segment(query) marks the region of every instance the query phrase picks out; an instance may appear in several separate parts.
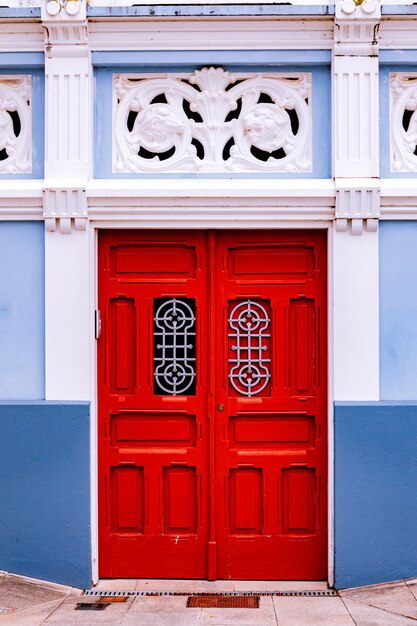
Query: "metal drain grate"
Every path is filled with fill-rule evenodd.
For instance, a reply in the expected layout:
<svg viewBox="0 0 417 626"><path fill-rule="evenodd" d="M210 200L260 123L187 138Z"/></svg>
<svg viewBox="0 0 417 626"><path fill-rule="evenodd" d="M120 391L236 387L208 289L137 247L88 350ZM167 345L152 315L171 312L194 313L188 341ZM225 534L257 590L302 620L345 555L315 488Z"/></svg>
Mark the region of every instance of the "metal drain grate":
<svg viewBox="0 0 417 626"><path fill-rule="evenodd" d="M75 606L74 610L86 610L97 611L101 611L105 609L110 605L106 603L100 603L96 602L98 603L77 603Z"/></svg>
<svg viewBox="0 0 417 626"><path fill-rule="evenodd" d="M202 595L192 595L187 598L186 608L241 608L254 609L259 608L260 598L258 595L244 596L226 596L218 594L204 594Z"/></svg>
<svg viewBox="0 0 417 626"><path fill-rule="evenodd" d="M340 595L336 590L315 590L293 591L267 591L245 592L233 591L235 592L221 592L215 593L211 592L191 591L167 591L149 590L127 591L116 591L91 589L84 591L84 595L89 596L98 596L102 597L109 596L132 596L153 597L176 596L209 596L232 597L249 597L254 595L262 597L269 596L304 597L332 597Z"/></svg>

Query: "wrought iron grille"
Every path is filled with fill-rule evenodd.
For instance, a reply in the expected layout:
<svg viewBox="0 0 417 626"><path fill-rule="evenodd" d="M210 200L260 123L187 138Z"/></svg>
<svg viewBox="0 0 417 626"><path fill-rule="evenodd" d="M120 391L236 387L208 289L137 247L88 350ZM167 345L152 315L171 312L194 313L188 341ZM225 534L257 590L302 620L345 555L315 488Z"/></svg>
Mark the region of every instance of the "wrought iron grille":
<svg viewBox="0 0 417 626"><path fill-rule="evenodd" d="M235 305L230 312L228 321L229 325L229 381L238 394L250 397L260 393L265 389L270 379L270 359L266 355L269 349L269 342L270 334L268 330L270 322L266 308L261 304L252 300L244 300Z"/></svg>
<svg viewBox="0 0 417 626"><path fill-rule="evenodd" d="M158 395L195 395L196 363L196 333L195 300L190 298L159 298L154 300L154 393Z"/></svg>

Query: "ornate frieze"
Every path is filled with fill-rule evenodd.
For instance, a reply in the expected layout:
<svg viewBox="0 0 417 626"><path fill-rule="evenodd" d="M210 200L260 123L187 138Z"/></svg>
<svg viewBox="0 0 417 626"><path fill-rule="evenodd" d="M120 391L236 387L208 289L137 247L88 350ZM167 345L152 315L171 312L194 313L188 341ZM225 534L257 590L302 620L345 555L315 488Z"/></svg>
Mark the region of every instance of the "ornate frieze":
<svg viewBox="0 0 417 626"><path fill-rule="evenodd" d="M167 75L150 78L140 75L114 75L113 172L118 173L175 172L200 172L263 171L292 173L312 171L311 74L234 75L220 68L211 67L196 71L191 75Z"/></svg>
<svg viewBox="0 0 417 626"><path fill-rule="evenodd" d="M391 171L396 172L417 172L417 74L403 73L390 74L390 133L391 137L390 150Z"/></svg>
<svg viewBox="0 0 417 626"><path fill-rule="evenodd" d="M32 171L31 153L32 137L32 110L31 106L32 90L31 76L27 75L13 76L0 76L0 174L11 174L28 173Z"/></svg>

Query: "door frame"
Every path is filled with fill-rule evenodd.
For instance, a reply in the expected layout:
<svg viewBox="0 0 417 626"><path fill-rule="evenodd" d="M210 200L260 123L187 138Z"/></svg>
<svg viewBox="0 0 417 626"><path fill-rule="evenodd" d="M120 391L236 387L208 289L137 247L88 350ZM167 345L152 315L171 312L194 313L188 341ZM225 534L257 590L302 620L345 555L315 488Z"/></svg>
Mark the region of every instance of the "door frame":
<svg viewBox="0 0 417 626"><path fill-rule="evenodd" d="M98 392L97 342L95 336L95 318L94 313L98 306L98 248L99 230L158 230L158 226L144 228L143 222L137 219L129 220L99 220L90 222L89 261L91 322L90 327L90 466L91 501L90 519L91 527L91 549L92 581L95 585L99 579L98 534ZM328 433L327 444L328 478L327 515L328 519L327 580L330 587L334 585L334 425L333 394L334 344L333 304L333 221L273 221L263 224L258 224L255 212L253 230L273 229L278 230L327 230L327 310L328 320L327 343L327 387L328 415L327 419ZM206 230L207 226L197 223L191 219L187 224L176 222L174 215L171 220L158 225L165 230ZM211 229L218 230L245 230L251 228L250 224L233 228L225 214L223 220L220 215Z"/></svg>

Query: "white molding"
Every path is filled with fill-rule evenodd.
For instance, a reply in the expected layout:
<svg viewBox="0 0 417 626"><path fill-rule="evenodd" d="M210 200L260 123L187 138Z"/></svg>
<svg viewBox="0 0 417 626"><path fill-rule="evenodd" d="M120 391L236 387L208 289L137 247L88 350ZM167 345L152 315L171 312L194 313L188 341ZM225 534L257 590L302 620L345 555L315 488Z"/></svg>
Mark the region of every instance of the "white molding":
<svg viewBox="0 0 417 626"><path fill-rule="evenodd" d="M29 21L14 21L6 20L0 24L0 53L11 52L44 51L44 30L39 22Z"/></svg>
<svg viewBox="0 0 417 626"><path fill-rule="evenodd" d="M333 313L334 335L334 401L368 401L379 400L379 241L378 232L363 232L362 237L353 237L347 232L339 232L335 230L333 234L333 284L334 308Z"/></svg>
<svg viewBox="0 0 417 626"><path fill-rule="evenodd" d="M245 19L239 18L202 18L190 19L168 18L164 19L158 18L151 19L130 18L126 20L89 18L88 23L90 49L95 51L118 50L266 50L332 49L333 45L333 21L331 17L316 18L312 19L305 16L290 16L286 18L274 19L250 17Z"/></svg>
<svg viewBox="0 0 417 626"><path fill-rule="evenodd" d="M402 15L396 16L383 17L380 24L379 33L379 47L386 49L417 49L417 39L416 35L417 29L417 17L414 15Z"/></svg>

